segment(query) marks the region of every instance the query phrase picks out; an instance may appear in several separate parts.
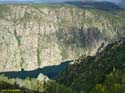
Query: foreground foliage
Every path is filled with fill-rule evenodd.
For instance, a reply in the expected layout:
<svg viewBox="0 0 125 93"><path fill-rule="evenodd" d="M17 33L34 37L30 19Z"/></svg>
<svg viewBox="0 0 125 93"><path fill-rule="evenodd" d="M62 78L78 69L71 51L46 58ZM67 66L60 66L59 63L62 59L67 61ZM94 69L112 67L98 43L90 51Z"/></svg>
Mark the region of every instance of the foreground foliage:
<svg viewBox="0 0 125 93"><path fill-rule="evenodd" d="M3 75L1 75L0 78L0 92L5 91L5 90L8 91L8 90L12 92L15 91L18 93L74 93L71 88L68 88L61 84L56 83L56 82L51 80L47 81L48 82L38 80L33 78L32 79L27 77L27 78L23 80L18 78L14 79L10 79Z"/></svg>
<svg viewBox="0 0 125 93"><path fill-rule="evenodd" d="M56 78L58 82L72 88L73 90L77 91L77 93L83 92L88 93L124 93L125 89L125 68L125 39L123 39L108 45L102 52L95 54L97 55L93 57L89 57L84 60L82 58L78 61L82 62L79 64L78 65L76 60L76 64L73 65L68 68L59 75L60 76Z"/></svg>

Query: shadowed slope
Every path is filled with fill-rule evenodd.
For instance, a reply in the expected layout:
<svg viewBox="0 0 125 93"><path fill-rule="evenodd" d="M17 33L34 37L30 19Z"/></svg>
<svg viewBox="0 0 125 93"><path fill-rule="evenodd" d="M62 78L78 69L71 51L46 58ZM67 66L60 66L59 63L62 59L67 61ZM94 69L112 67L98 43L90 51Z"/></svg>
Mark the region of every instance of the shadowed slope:
<svg viewBox="0 0 125 93"><path fill-rule="evenodd" d="M117 10L122 9L122 8L114 3L110 2L89 2L75 1L70 1L72 2L68 1L70 2L65 2L65 4L68 4L76 6L82 8L92 8L93 10L93 8L97 9L108 10Z"/></svg>

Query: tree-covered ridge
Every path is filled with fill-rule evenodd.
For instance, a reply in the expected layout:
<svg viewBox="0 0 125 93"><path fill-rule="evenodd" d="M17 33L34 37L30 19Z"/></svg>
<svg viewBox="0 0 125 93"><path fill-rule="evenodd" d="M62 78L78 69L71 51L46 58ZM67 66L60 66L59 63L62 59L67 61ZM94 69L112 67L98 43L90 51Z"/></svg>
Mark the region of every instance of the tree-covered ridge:
<svg viewBox="0 0 125 93"><path fill-rule="evenodd" d="M125 70L125 39L122 39L120 40L108 45L102 52L98 53L97 54L96 56L92 57L91 56L86 58L85 60L82 58L81 57L79 61L82 62L79 64L77 63L71 66L61 73L59 77L56 78L58 82L72 88L73 90L77 91L77 93L83 92L88 93L124 93L125 87L125 81L124 83L125 77L124 78Z"/></svg>

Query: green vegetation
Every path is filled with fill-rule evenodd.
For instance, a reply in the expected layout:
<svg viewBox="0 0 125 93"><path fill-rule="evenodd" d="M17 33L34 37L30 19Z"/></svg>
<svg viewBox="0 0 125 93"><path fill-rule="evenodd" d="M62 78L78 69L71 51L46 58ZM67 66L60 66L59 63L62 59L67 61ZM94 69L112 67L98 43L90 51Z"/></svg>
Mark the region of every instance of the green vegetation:
<svg viewBox="0 0 125 93"><path fill-rule="evenodd" d="M14 31L14 35L17 41L18 45L19 47L21 42L20 40L20 36L17 35L16 28Z"/></svg>
<svg viewBox="0 0 125 93"><path fill-rule="evenodd" d="M121 69L123 70L115 70L110 73L107 75L106 76L106 77L103 83L97 84L96 84L95 88L92 89L91 93L124 93L125 91L125 69Z"/></svg>
<svg viewBox="0 0 125 93"><path fill-rule="evenodd" d="M5 15L9 10L10 9L8 5L0 4L0 20L2 17L3 19Z"/></svg>
<svg viewBox="0 0 125 93"><path fill-rule="evenodd" d="M44 93L41 91L44 91L44 88L42 87L44 83L45 82L41 82L35 79L26 78L25 80L17 79L19 78L13 79L8 79L8 78L4 76L0 76L0 92L3 93L39 93L37 92L42 93L40 92Z"/></svg>
<svg viewBox="0 0 125 93"><path fill-rule="evenodd" d="M47 88L45 92L46 93L75 93L75 91L72 91L72 89L64 86L64 85L56 83L55 81L50 81L52 82L48 82Z"/></svg>
<svg viewBox="0 0 125 93"><path fill-rule="evenodd" d="M83 91L86 93L123 93L125 88L124 78L125 68L124 70L125 58L125 40L119 40L119 41L108 45L104 50L104 51L98 54L94 57L87 57L85 60L83 59L78 60L82 63L76 62L78 61L74 62L77 64L72 65L67 69L64 72L60 73L59 77L56 78L56 80L60 83L65 85L66 86L71 87L74 91L78 91L76 92L79 93Z"/></svg>
<svg viewBox="0 0 125 93"><path fill-rule="evenodd" d="M37 49L37 58L38 66L42 65L41 64L40 53L39 46Z"/></svg>
<svg viewBox="0 0 125 93"><path fill-rule="evenodd" d="M68 58L68 54L65 48L62 47L61 49L60 47L61 51L62 60L64 60Z"/></svg>
<svg viewBox="0 0 125 93"><path fill-rule="evenodd" d="M45 7L50 8L62 8L60 7L71 8L75 7L77 6L66 4L54 4L45 3L41 4L32 4L31 6L35 8L47 8Z"/></svg>
<svg viewBox="0 0 125 93"><path fill-rule="evenodd" d="M74 92L73 92L71 88L65 87L64 85L56 83L55 81L50 80L46 82L44 81L40 81L36 79L32 78L28 78L28 76L26 79L22 80L17 78L15 79L9 79L3 75L1 75L0 78L0 92L3 92L1 91L7 89L11 90L15 89L16 91L18 88L19 92L20 93L76 93Z"/></svg>
<svg viewBox="0 0 125 93"><path fill-rule="evenodd" d="M104 11L96 9L90 9L92 10L88 10L91 11L94 15L98 15L95 17L99 18L104 17L104 18L109 20L110 24L113 24L111 25L115 28L116 27L125 27L124 25L125 21L125 11L123 10L109 11ZM107 25L108 25L108 24L107 23ZM114 30L115 30L115 29L114 28Z"/></svg>

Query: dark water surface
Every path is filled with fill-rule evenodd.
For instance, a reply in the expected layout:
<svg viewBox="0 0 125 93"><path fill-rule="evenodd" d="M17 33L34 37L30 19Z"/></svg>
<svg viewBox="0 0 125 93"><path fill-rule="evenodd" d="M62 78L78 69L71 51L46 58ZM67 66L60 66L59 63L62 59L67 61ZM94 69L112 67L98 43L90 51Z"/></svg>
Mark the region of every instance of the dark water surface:
<svg viewBox="0 0 125 93"><path fill-rule="evenodd" d="M48 76L49 78L53 78L59 74L59 72L63 71L67 66L68 68L69 63L73 61L66 61L64 62L59 65L52 66L48 66L43 68L39 68L31 71L26 71L22 69L22 71L16 71L4 72L0 72L0 75L3 74L9 78L16 78L25 79L27 77L33 78L37 78L40 73L44 73L43 74Z"/></svg>

